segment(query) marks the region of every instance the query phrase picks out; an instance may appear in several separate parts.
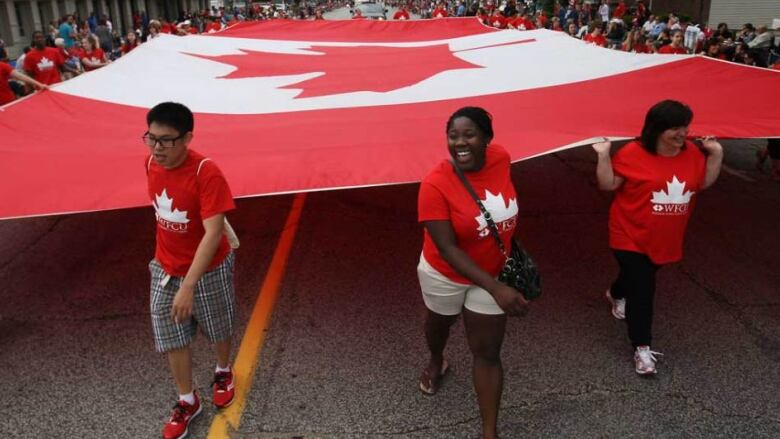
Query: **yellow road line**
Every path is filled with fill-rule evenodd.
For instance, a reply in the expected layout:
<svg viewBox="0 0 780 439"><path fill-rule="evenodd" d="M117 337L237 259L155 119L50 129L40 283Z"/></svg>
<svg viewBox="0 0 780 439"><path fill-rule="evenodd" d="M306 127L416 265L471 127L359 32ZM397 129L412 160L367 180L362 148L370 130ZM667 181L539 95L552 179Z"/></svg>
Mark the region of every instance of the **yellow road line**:
<svg viewBox="0 0 780 439"><path fill-rule="evenodd" d="M303 206L307 195L302 193L296 195L289 213L281 236L260 291L233 365L233 372L236 385L236 393L234 401L229 407L219 412L215 417L209 430L208 439L229 439L229 431L238 429L248 393L251 389L252 383L267 329L285 271L288 258L297 230Z"/></svg>

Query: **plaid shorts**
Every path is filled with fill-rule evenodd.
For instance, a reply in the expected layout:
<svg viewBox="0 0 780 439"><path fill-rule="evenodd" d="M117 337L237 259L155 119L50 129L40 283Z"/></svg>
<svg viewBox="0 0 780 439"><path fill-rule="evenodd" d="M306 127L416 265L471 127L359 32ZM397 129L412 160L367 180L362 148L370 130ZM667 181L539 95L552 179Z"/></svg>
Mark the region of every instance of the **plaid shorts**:
<svg viewBox="0 0 780 439"><path fill-rule="evenodd" d="M213 343L225 340L233 334L236 311L233 277L235 255L232 251L219 266L204 274L196 286L193 303L193 313L191 318L178 324L174 322L171 316L172 303L184 277L171 277L167 282L163 281L167 275L157 260L153 260L148 264L151 275L151 284L150 305L155 347L158 352L164 353L190 345L193 340L199 326L208 339Z"/></svg>

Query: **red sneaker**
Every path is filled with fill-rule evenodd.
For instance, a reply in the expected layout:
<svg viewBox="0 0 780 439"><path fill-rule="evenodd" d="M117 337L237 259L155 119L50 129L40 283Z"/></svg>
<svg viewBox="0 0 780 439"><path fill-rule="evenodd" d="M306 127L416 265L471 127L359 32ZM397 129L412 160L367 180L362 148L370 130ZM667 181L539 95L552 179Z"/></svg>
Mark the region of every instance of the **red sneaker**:
<svg viewBox="0 0 780 439"><path fill-rule="evenodd" d="M235 391L232 370L228 372L221 372L215 373L214 381L212 386L213 390L213 397L212 399L215 406L220 409L228 406L234 401Z"/></svg>
<svg viewBox="0 0 780 439"><path fill-rule="evenodd" d="M164 439L180 439L188 436L188 428L191 421L201 413L202 409L198 393L195 390L195 403L191 405L184 401L178 401L174 407L170 418L163 427L162 434Z"/></svg>

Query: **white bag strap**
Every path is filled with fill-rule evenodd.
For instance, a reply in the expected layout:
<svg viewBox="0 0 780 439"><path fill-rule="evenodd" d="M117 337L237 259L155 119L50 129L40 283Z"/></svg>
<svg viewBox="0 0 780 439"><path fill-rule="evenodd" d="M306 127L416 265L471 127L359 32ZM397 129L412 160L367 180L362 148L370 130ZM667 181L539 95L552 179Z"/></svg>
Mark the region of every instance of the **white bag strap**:
<svg viewBox="0 0 780 439"><path fill-rule="evenodd" d="M205 158L201 160L198 166L196 173L198 176L204 163L211 160L210 158Z"/></svg>

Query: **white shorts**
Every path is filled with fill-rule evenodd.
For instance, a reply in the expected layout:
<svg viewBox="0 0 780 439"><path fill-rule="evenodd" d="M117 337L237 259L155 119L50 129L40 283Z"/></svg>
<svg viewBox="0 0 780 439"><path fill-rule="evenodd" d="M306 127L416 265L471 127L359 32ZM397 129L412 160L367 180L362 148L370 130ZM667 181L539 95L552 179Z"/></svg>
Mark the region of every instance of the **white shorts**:
<svg viewBox="0 0 780 439"><path fill-rule="evenodd" d="M452 281L432 267L421 254L417 270L424 301L427 308L433 312L442 315L457 315L461 313L464 306L469 310L478 314L493 315L505 314L495 301L490 293L478 286L463 284Z"/></svg>

